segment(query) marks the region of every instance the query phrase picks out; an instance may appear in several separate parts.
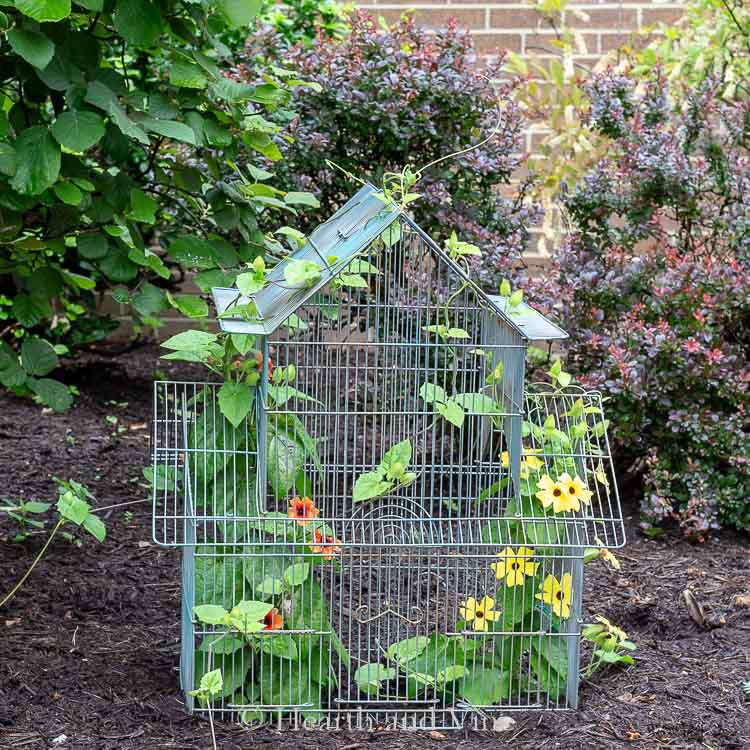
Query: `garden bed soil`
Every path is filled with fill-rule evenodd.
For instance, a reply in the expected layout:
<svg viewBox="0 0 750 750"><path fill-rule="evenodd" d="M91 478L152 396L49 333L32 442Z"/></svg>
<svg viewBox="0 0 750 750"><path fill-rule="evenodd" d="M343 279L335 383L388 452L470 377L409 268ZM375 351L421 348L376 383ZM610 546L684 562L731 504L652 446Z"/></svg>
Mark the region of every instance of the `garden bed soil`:
<svg viewBox="0 0 750 750"><path fill-rule="evenodd" d="M638 645L635 668L599 673L582 685L579 711L555 713L511 713L515 723L506 732L427 732L416 735L399 732L281 732L268 726L253 730L217 724L217 745L224 750L252 748L336 748L340 750L422 748L570 748L750 748L750 703L744 699L740 683L750 679L750 547L746 537L729 533L697 545L669 535L650 541L637 532L636 509L626 502L630 541L620 556L623 570L616 572L599 563L589 566L585 605L589 619L599 612L624 628ZM209 724L184 713L178 688L179 622L179 553L152 544L149 502L143 502L102 512L109 534L102 545L87 537L79 549L59 536L20 593L0 611L0 748L94 750L204 750L211 746ZM73 408L63 415L46 413L30 402L0 392L0 451L3 480L0 500L53 499L53 476L77 479L92 489L99 507L141 500L147 495L140 470L147 464L153 377L157 368L172 378L202 377L187 365L159 362L157 349L148 346L119 359L91 354L63 376L82 391ZM0 527L0 592L8 592L43 545L43 534L20 544L11 542L15 529L5 521ZM687 588L704 607L711 626L701 627L691 617L682 594Z"/></svg>

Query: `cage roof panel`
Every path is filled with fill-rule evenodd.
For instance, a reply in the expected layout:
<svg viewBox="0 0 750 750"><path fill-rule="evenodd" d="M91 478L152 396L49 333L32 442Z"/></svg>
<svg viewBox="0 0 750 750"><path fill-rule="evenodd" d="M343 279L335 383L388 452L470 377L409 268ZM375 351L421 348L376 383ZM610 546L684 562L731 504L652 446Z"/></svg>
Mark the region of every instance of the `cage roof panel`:
<svg viewBox="0 0 750 750"><path fill-rule="evenodd" d="M275 266L267 275L267 285L258 293L249 297L240 295L236 289L217 288L212 291L219 316L231 312L231 308L254 302L257 308L257 321L247 321L240 317L223 316L219 320L222 330L232 333L268 334L272 332L292 313L346 267L358 253L387 228L401 213L396 205L383 203L382 192L368 184L363 187L333 215L310 234L304 245ZM320 275L313 284L290 284L286 278L286 272L293 264L308 261L315 263L320 268Z"/></svg>
<svg viewBox="0 0 750 750"><path fill-rule="evenodd" d="M503 316L514 323L524 337L531 341L538 340L558 340L568 338L568 333L548 319L540 312L525 303L521 303L514 307L509 306L508 298L497 295L488 295L489 299Z"/></svg>

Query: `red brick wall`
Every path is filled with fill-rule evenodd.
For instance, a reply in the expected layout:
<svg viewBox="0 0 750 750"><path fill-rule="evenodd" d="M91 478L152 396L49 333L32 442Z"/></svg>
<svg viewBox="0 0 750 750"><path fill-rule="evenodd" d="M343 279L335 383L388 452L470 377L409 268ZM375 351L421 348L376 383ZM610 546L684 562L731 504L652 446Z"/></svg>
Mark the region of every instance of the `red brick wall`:
<svg viewBox="0 0 750 750"><path fill-rule="evenodd" d="M418 0L411 2L400 0L364 0L356 5L393 22L406 9L414 9L416 19L426 28L438 28L444 25L449 17L455 17L460 26L469 28L474 36L478 51L486 55L496 55L502 48L523 54L533 51L542 54L546 51L553 52L548 43L555 35L542 21L534 9L532 0L509 2L478 2L474 0ZM587 46L587 56L594 60L601 54L619 46L628 40L629 34L641 28L661 22L672 22L682 14L682 0L622 0L615 2L604 0L589 0L571 4L571 8L586 14L589 20L582 19L571 13L567 23L582 32Z"/></svg>

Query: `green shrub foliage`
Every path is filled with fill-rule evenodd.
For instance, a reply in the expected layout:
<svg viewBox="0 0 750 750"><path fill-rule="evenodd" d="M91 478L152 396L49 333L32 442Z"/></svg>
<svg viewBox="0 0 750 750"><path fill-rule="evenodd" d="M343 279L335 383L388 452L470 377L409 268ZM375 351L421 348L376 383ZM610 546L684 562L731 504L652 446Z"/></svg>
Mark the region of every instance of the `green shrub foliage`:
<svg viewBox="0 0 750 750"><path fill-rule="evenodd" d="M271 187L269 165L282 157L274 138L291 116L287 108L292 88L301 84L290 71L268 64L252 84L234 81L225 75L260 6L259 0L78 0L14 0L0 12L0 74L2 78L0 120L0 383L21 393L31 393L56 410L70 404L69 389L47 375L56 368L58 357L106 336L116 324L97 312L98 294L107 289L133 312L137 326L157 326L157 316L170 305L192 318L206 317L209 308L200 296L175 292L188 269L197 270L196 283L201 290L233 282L233 269L265 252L264 226L274 221L273 214L295 214L298 201Z"/></svg>
<svg viewBox="0 0 750 750"><path fill-rule="evenodd" d="M569 364L584 385L601 389L607 395L613 435L621 465L642 476L644 487L642 508L647 526L672 519L696 537L723 525L746 528L750 520L750 176L750 109L747 103L724 103L718 95L722 82L706 82L684 94L678 104L667 99L664 80L653 80L641 87L637 78L602 74L587 84L590 125L612 138L608 156L596 165L564 199L574 233L555 258L555 267L545 291L571 335L568 347Z"/></svg>

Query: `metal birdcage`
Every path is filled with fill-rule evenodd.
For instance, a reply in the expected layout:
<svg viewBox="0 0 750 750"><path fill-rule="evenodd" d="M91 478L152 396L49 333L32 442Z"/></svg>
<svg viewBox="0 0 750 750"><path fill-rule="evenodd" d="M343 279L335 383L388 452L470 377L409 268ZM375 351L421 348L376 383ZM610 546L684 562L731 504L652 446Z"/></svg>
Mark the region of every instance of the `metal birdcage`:
<svg viewBox="0 0 750 750"><path fill-rule="evenodd" d="M577 707L584 548L593 546L620 547L625 539L600 395L574 387L524 386L526 350L531 341L562 339L567 334L530 307L506 297L485 295L470 279L460 258L439 247L406 215L367 185L270 273L262 289L246 297L233 288L213 290L222 330L258 360L260 374L251 410L237 427L222 415L221 383L155 383L153 533L157 544L183 547L183 582L181 680L189 710L211 710L247 721L270 720L326 727L453 728L484 723L496 713L516 709ZM208 670L222 670L223 688L208 701L195 702L191 694ZM294 267L319 269L301 283L287 272Z"/></svg>

